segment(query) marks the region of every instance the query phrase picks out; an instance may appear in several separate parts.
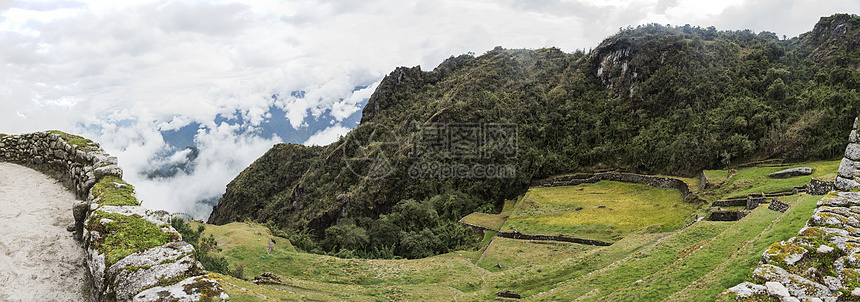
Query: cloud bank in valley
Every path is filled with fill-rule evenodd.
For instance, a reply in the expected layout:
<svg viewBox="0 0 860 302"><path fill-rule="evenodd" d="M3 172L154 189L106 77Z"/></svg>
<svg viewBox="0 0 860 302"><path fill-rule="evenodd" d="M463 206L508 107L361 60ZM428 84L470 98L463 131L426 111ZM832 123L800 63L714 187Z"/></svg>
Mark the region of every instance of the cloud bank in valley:
<svg viewBox="0 0 860 302"><path fill-rule="evenodd" d="M0 132L17 133L59 128L97 139L107 151L119 157L128 181L134 183L145 206L206 217L210 206L196 201L217 198L234 176L276 143L289 142L325 146L354 127L355 117L382 77L396 67L420 65L427 71L449 56L472 52L480 54L498 45L508 48L560 47L564 52L591 48L620 28L644 23L713 25L720 29L766 30L791 37L810 30L819 17L835 13L860 11L857 1L730 1L707 3L689 0L469 1L162 1L0 1ZM145 173L185 161L189 152L161 132L190 133L190 142L200 150L190 168L171 178L149 178Z"/></svg>

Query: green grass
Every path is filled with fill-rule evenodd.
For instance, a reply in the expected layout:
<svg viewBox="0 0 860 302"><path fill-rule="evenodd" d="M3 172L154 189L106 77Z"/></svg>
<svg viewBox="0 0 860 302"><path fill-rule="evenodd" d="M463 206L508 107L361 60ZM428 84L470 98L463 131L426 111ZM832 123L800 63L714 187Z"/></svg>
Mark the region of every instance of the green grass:
<svg viewBox="0 0 860 302"><path fill-rule="evenodd" d="M498 231L504 223L507 218L499 215L492 214L480 213L476 212L469 215L461 219L459 222L482 227L487 229L494 230Z"/></svg>
<svg viewBox="0 0 860 302"><path fill-rule="evenodd" d="M788 165L784 166L758 167L742 169L737 170L737 174L726 180L729 171L725 170L706 170L705 172L713 184L719 186L710 193L718 199L722 199L745 196L749 194L758 193L769 193L789 191L795 186L801 186L809 183L811 178L834 178L839 165L840 160L823 161ZM783 179L775 179L766 177L768 174L786 169L797 167L809 167L814 169L812 175L803 176L799 176Z"/></svg>
<svg viewBox="0 0 860 302"><path fill-rule="evenodd" d="M610 246L599 247L557 242L541 243L495 237L496 231L485 231L479 250L455 252L423 259L397 260L343 259L328 256L298 252L285 239L276 238L276 247L270 255L266 252L271 235L268 229L259 224L235 223L222 226L207 225L205 235L213 234L232 268L243 265L246 281L221 275L222 284L233 301L283 300L416 301L484 301L496 299L495 292L511 290L533 300L640 301L712 301L725 289L749 279L764 250L774 242L794 236L810 216L820 196L799 195L779 198L793 206L784 214L760 207L738 222L700 221L682 230L676 230L700 205L683 203L678 191L624 183L600 182L595 184L566 187L531 189L519 202L507 201L498 217L510 216L502 230L532 218L566 221L568 212L585 212L590 206L594 212L601 205L607 205L604 211L578 217L574 221L583 225L587 218L600 223L626 226L627 234ZM282 276L283 285L255 285L247 281L262 272L271 272ZM737 179L770 173L752 170L736 175ZM780 180L760 179L759 187L779 186L769 183ZM538 230L546 234L560 233L551 226ZM821 167L831 162L804 164ZM624 214L620 205L634 209ZM668 217L655 214L675 213ZM658 232L668 228L671 232Z"/></svg>
<svg viewBox="0 0 860 302"><path fill-rule="evenodd" d="M651 233L675 230L683 226L686 219L701 206L684 202L682 195L677 190L651 187L646 185L608 181L601 181L596 183L571 186L531 189L517 205L513 213L502 228L501 231L517 231L527 234L545 234L552 235L563 234L568 236L608 241L616 241L629 234L638 232Z"/></svg>
<svg viewBox="0 0 860 302"><path fill-rule="evenodd" d="M597 248L596 246L587 245L563 242L540 242L517 240L497 237L484 253L484 257L477 265L492 272L500 271L528 265L544 265L556 263L577 254Z"/></svg>
<svg viewBox="0 0 860 302"><path fill-rule="evenodd" d="M90 219L89 230L97 231L102 234L102 239L94 243L99 252L105 254L106 266L110 266L125 257L133 253L165 244L178 238L175 234L165 233L155 224L137 216L126 216L126 215L97 211ZM102 225L100 221L106 218L114 221Z"/></svg>
<svg viewBox="0 0 860 302"><path fill-rule="evenodd" d="M140 205L139 201L134 197L134 187L116 176L109 175L104 177L97 183L93 187L91 191L94 197L99 199L98 203L101 205L124 206L136 206ZM122 188L116 188L115 183L126 185Z"/></svg>

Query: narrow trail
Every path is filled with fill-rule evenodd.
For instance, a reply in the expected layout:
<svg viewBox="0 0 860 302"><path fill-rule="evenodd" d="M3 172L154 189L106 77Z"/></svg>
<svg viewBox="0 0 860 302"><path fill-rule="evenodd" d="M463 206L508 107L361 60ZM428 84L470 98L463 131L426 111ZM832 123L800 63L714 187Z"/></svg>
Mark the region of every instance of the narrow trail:
<svg viewBox="0 0 860 302"><path fill-rule="evenodd" d="M0 301L84 301L83 293L85 281L84 250L65 228L74 221L71 209L75 201L74 194L64 188L61 183L34 170L18 165L0 162Z"/></svg>

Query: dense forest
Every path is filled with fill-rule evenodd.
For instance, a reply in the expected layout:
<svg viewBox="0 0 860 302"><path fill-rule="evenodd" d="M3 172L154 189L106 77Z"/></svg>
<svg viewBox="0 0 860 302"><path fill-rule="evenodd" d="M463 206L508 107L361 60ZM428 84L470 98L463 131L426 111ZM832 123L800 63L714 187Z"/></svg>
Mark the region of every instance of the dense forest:
<svg viewBox="0 0 860 302"><path fill-rule="evenodd" d="M822 18L812 31L790 39L769 32L719 31L712 27L647 25L623 29L592 50L566 53L558 49L510 50L498 47L479 56L468 54L449 58L430 72L401 66L385 77L364 108L361 123L345 137L328 146L311 147L289 144L278 144L234 179L209 218L209 223L255 220L288 232L293 242L304 250L350 257L423 257L476 245L477 237L455 221L474 211L489 212L525 191L532 181L563 173L609 170L691 176L703 169L731 167L758 161L796 161L837 158L843 152L846 131L858 112L860 76L860 16L838 15ZM455 167L508 167L515 172L502 176L460 177L442 173L416 173L416 167L427 167L427 161ZM501 124L502 140L488 139Z"/></svg>

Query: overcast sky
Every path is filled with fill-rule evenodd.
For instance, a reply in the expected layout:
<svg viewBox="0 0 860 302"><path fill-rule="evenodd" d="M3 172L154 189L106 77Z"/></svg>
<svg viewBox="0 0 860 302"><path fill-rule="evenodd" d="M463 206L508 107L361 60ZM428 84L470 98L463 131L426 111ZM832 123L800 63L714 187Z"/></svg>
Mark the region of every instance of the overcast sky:
<svg viewBox="0 0 860 302"><path fill-rule="evenodd" d="M714 26L719 29L769 31L792 37L810 30L821 16L860 12L860 0L810 1L753 0L700 1L674 0L591 0L407 1L401 0L249 1L20 1L0 0L0 132L16 133L55 129L86 135L100 141L105 149L120 157L120 165L135 172L147 166L151 156L166 149L157 130L175 129L195 121L209 127L197 137L198 144L209 149L201 152L201 174L169 183L139 185L139 193L153 200L149 206L204 214L205 208L191 209L184 200L221 194L227 182L280 139L253 136L254 127L266 119L270 105L283 109L293 128L303 127L305 121L329 109L336 122L306 143L326 144L351 128L338 122L360 109L356 104L368 97L379 80L396 67L420 65L428 71L450 56L473 52L480 55L498 45L507 48L557 47L567 52L592 48L622 27L651 23ZM232 114L238 111L248 123L239 127L214 123L217 114ZM285 97L272 101L272 94L288 95L292 91L307 91L303 98ZM356 86L370 87L353 93Z"/></svg>

